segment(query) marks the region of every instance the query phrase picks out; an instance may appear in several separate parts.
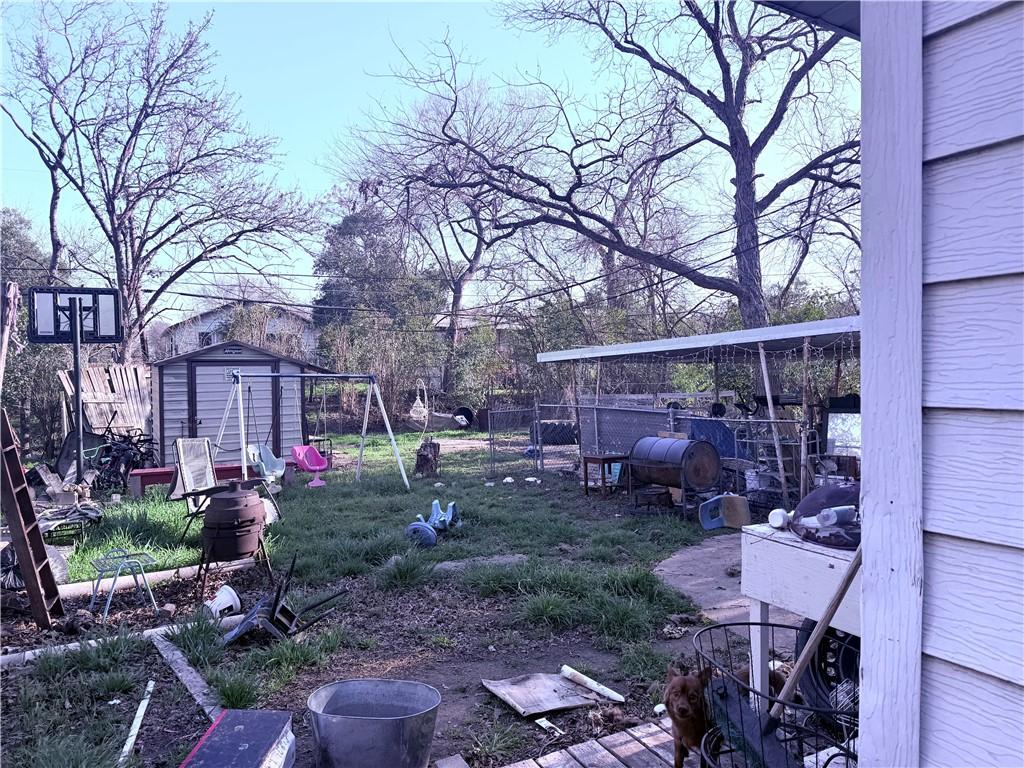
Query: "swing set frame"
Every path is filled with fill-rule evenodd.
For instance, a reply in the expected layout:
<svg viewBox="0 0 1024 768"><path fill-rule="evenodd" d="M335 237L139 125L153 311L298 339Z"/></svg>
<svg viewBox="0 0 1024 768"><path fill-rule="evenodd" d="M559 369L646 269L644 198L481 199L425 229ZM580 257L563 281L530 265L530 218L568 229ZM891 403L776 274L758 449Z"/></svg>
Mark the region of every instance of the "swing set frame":
<svg viewBox="0 0 1024 768"><path fill-rule="evenodd" d="M244 379L290 379L335 380L343 382L367 384L367 388L356 468L356 480L360 481L371 404L374 398L379 407L400 474L407 490L411 489L383 400L376 375L368 373L244 373L239 369L231 369L228 373L232 382L232 388L227 401L215 444L218 449L233 409L237 412L239 441L243 481L248 479L248 469L245 457L247 443L244 396Z"/></svg>

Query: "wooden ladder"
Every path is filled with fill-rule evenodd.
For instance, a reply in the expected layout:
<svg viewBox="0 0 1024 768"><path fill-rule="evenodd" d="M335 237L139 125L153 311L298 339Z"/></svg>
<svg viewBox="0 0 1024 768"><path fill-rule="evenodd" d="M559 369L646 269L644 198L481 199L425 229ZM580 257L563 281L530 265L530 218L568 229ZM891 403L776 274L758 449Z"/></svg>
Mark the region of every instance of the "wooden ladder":
<svg viewBox="0 0 1024 768"><path fill-rule="evenodd" d="M6 410L3 410L0 428L2 444L2 510L9 527L19 566L29 598L33 619L42 630L51 628L53 619L63 616L64 611L56 581L46 552L42 533L39 527L15 438Z"/></svg>

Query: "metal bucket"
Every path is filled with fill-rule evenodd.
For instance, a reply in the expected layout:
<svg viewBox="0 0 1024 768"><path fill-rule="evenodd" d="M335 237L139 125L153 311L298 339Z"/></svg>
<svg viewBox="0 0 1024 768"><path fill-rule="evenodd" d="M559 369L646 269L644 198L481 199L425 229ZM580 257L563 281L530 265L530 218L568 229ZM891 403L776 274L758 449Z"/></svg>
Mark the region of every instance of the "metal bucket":
<svg viewBox="0 0 1024 768"><path fill-rule="evenodd" d="M309 696L307 703L321 768L428 768L437 711L442 697L436 689L426 684L410 681L378 679L355 679L334 682L321 687Z"/></svg>

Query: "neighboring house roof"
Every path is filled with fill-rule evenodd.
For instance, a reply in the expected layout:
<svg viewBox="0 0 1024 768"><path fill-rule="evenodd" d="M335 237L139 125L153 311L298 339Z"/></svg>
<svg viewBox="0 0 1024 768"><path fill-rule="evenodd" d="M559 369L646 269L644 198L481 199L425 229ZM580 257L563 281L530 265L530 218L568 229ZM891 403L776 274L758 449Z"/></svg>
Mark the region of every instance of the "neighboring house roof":
<svg viewBox="0 0 1024 768"><path fill-rule="evenodd" d="M181 326L221 313L228 312L238 307L258 303L253 301L240 300L233 302L228 302L213 308L195 313L174 324L168 325L160 334L166 335ZM312 324L312 319L309 313L300 308L284 305L273 305L275 309L290 315L307 324Z"/></svg>
<svg viewBox="0 0 1024 768"><path fill-rule="evenodd" d="M156 367L162 367L168 364L185 361L212 353L230 347L239 347L295 364L304 368L313 370L322 373L336 373L321 366L240 341L229 340L224 342L204 347L171 357L156 361L152 365Z"/></svg>

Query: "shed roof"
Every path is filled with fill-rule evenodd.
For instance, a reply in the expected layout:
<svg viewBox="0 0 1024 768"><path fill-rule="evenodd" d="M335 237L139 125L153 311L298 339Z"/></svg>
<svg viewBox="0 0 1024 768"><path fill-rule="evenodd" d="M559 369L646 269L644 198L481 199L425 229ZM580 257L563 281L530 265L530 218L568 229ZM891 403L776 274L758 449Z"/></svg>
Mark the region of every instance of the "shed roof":
<svg viewBox="0 0 1024 768"><path fill-rule="evenodd" d="M231 347L240 347L247 350L292 363L301 367L323 373L335 373L329 369L312 363L287 356L241 341L231 340L204 347L154 362L153 366L159 368L171 363L186 361Z"/></svg>
<svg viewBox="0 0 1024 768"><path fill-rule="evenodd" d="M727 357L721 353L725 350L757 352L759 343L763 343L767 352L778 353L801 349L805 338L809 338L812 346L821 350L840 350L859 353L860 335L860 316L850 316L841 318L712 334L571 349L537 354L537 362L544 363L567 361L606 360L621 361L655 356L660 360L685 360L703 356L710 360Z"/></svg>

